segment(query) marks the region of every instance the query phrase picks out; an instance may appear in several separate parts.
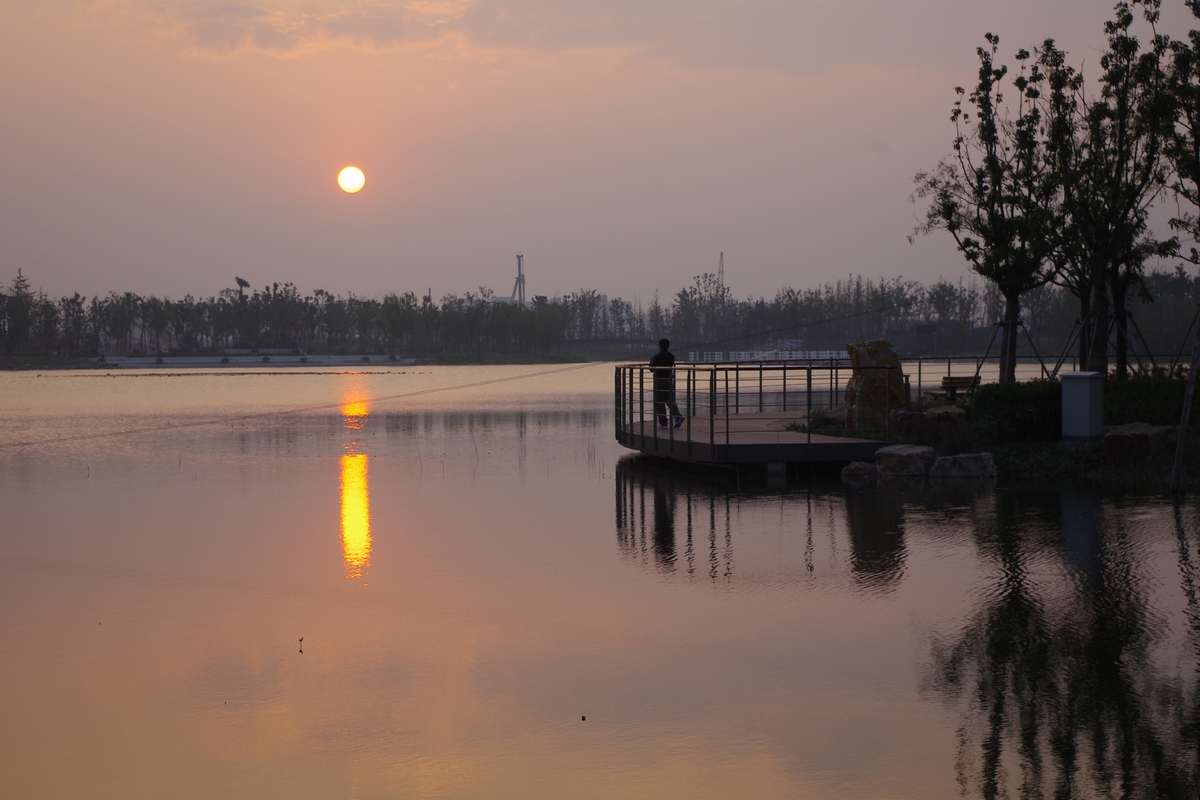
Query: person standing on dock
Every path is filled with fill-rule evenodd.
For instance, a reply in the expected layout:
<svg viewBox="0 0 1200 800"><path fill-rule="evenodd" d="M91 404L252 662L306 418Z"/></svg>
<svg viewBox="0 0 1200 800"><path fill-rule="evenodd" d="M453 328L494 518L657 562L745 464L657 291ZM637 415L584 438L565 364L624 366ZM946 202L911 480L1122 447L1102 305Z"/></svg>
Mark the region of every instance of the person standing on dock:
<svg viewBox="0 0 1200 800"><path fill-rule="evenodd" d="M674 372L675 358L669 350L670 343L667 338L659 339L659 352L651 357L649 364L653 372L653 389L655 409L660 427L668 427L673 416L675 427L680 427L685 420L675 401L675 377Z"/></svg>

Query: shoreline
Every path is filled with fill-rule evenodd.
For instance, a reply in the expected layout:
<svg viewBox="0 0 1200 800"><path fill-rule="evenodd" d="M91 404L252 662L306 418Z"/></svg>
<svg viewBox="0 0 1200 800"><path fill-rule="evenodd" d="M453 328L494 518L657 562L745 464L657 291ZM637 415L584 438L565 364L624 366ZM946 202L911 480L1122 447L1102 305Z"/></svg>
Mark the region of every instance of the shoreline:
<svg viewBox="0 0 1200 800"><path fill-rule="evenodd" d="M251 369L347 367L477 366L542 365L588 363L592 360L577 354L567 354L561 357L536 357L447 353L436 356L392 356L376 354L337 355L323 354L273 354L256 354L177 356L127 356L45 359L31 356L17 357L10 361L0 359L0 372L53 371L154 370L228 369L232 368Z"/></svg>

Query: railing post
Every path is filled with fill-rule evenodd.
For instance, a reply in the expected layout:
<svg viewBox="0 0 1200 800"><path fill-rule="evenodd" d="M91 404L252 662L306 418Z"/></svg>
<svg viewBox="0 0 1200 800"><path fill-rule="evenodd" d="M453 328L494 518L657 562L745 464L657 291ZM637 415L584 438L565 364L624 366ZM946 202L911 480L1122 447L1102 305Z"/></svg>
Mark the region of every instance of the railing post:
<svg viewBox="0 0 1200 800"><path fill-rule="evenodd" d="M618 366L614 373L614 403L615 427L618 441L623 441L623 399L622 368Z"/></svg>
<svg viewBox="0 0 1200 800"><path fill-rule="evenodd" d="M806 390L807 399L806 422L807 439L806 448L806 454L811 462L811 446L812 424L811 418L812 406L812 368L811 361L807 370L806 381L807 385Z"/></svg>
<svg viewBox="0 0 1200 800"><path fill-rule="evenodd" d="M782 373L782 411L786 412L787 408L787 385L786 381L787 377L787 364L785 360L783 364Z"/></svg>
<svg viewBox="0 0 1200 800"><path fill-rule="evenodd" d="M894 367L888 366L885 372L886 384L885 407L886 411L885 422L885 440L890 444L890 390L891 370Z"/></svg>
<svg viewBox="0 0 1200 800"><path fill-rule="evenodd" d="M651 415L651 423L654 439L654 449L657 453L659 442L657 413L657 409L656 374L654 368L651 368L650 373L652 388Z"/></svg>
<svg viewBox="0 0 1200 800"><path fill-rule="evenodd" d="M758 409L759 413L762 413L764 409L763 400L763 392L764 388L763 383L763 364L761 359L758 364L758 375L759 379L758 396Z"/></svg>
<svg viewBox="0 0 1200 800"><path fill-rule="evenodd" d="M728 368L723 368L724 380L724 399L725 421L725 435L727 450L730 443L730 417L728 397Z"/></svg>
<svg viewBox="0 0 1200 800"><path fill-rule="evenodd" d="M693 403L693 395L694 367L688 366L685 380L685 407L687 415L689 419L694 412Z"/></svg>
<svg viewBox="0 0 1200 800"><path fill-rule="evenodd" d="M695 409L695 367L689 367L686 388L687 393L686 400L689 412L686 417L686 421L687 455L692 456L692 438L691 431L692 419Z"/></svg>
<svg viewBox="0 0 1200 800"><path fill-rule="evenodd" d="M709 457L715 461L715 408L716 384L716 374L715 369L710 369L709 375L710 393L709 417L710 421L710 448Z"/></svg>
<svg viewBox="0 0 1200 800"><path fill-rule="evenodd" d="M917 360L918 372L918 384L917 395L919 403L918 406L918 410L924 410L923 397L922 368L922 360L919 356Z"/></svg>
<svg viewBox="0 0 1200 800"><path fill-rule="evenodd" d="M638 397L639 419L639 430L644 442L645 412L644 383L645 371L645 367L639 365L638 372Z"/></svg>
<svg viewBox="0 0 1200 800"><path fill-rule="evenodd" d="M833 393L831 396L831 410L835 407L836 395L840 394L840 361L835 359L833 362Z"/></svg>
<svg viewBox="0 0 1200 800"><path fill-rule="evenodd" d="M628 394L629 398L628 405L628 416L629 426L632 430L634 423L634 404L633 400L634 390L634 380L632 367L626 370L628 377Z"/></svg>
<svg viewBox="0 0 1200 800"><path fill-rule="evenodd" d="M740 414L740 362L735 365L735 414Z"/></svg>

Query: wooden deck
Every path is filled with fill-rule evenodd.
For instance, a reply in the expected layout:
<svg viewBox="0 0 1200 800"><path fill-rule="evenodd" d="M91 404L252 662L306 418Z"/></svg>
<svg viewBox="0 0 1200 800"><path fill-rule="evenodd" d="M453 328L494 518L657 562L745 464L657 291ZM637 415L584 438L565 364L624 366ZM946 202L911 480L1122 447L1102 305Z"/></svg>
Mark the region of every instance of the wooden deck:
<svg viewBox="0 0 1200 800"><path fill-rule="evenodd" d="M648 454L696 462L723 464L872 461L876 451L887 443L880 441L795 432L786 429L787 424L803 417L803 412L734 413L729 416L727 430L725 417L697 417L690 420L690 435L687 421L681 428L661 428L651 419L618 428L616 438L625 447Z"/></svg>

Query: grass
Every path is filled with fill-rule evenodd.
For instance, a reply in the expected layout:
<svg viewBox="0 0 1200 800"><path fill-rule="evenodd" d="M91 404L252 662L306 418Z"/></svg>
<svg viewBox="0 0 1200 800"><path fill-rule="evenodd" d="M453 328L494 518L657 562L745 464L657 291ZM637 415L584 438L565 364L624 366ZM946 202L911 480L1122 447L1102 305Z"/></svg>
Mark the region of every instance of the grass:
<svg viewBox="0 0 1200 800"><path fill-rule="evenodd" d="M887 441L887 429L871 429L849 430L842 427L830 426L817 426L813 428L812 433L826 436L863 439L879 441ZM805 433L810 432L807 424L796 419L786 424L785 429L792 432Z"/></svg>

